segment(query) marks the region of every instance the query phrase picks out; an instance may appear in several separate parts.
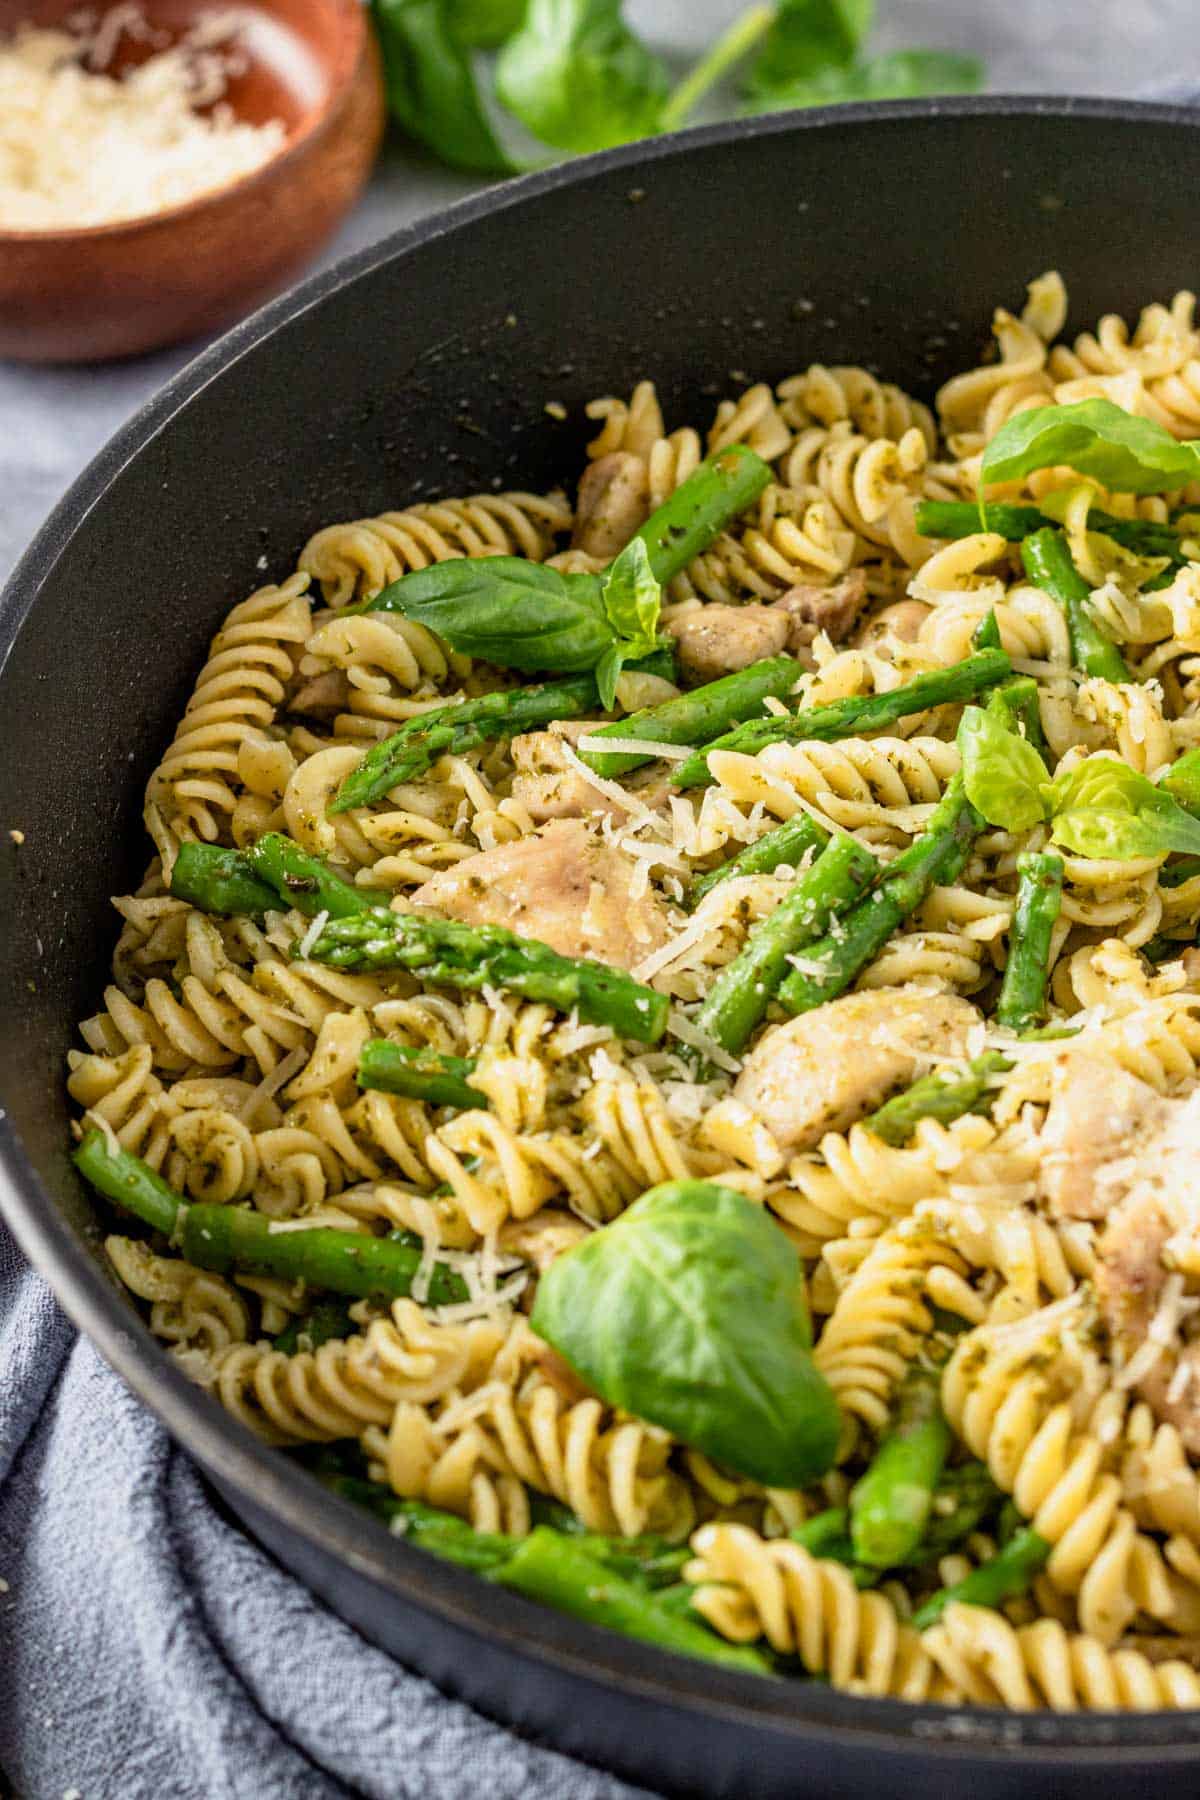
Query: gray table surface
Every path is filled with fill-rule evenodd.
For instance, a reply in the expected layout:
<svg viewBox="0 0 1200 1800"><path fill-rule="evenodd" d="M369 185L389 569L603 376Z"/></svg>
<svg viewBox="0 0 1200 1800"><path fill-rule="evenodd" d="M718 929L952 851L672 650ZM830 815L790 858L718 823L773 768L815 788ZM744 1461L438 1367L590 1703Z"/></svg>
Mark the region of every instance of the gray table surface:
<svg viewBox="0 0 1200 1800"><path fill-rule="evenodd" d="M1111 94L1149 91L1200 71L1200 9L1195 0L1079 0L1010 0L1001 8L991 0L878 0L882 22L871 44L880 49L921 44L974 51L986 59L992 91L1063 91ZM4 579L54 501L118 426L196 351L194 345L119 365L90 369L39 369L0 364L0 582ZM387 152L363 200L320 260L325 265L472 191L478 184L395 146ZM741 0L632 0L627 14L665 53L681 57L708 40L740 9Z"/></svg>

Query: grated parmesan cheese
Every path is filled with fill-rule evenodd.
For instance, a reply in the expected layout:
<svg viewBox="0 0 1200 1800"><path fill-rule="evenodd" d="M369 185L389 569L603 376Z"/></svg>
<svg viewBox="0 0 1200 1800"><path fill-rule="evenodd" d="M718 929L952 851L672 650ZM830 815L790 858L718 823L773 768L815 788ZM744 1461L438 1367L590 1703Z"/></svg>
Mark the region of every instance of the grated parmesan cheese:
<svg viewBox="0 0 1200 1800"><path fill-rule="evenodd" d="M585 735L578 739L576 748L583 753L616 754L633 754L668 761L685 761L694 753L691 747L640 739L611 736Z"/></svg>
<svg viewBox="0 0 1200 1800"><path fill-rule="evenodd" d="M299 960L307 959L314 945L322 933L329 918L329 910L323 910L314 916L296 947L296 953Z"/></svg>
<svg viewBox="0 0 1200 1800"><path fill-rule="evenodd" d="M92 70L107 60L121 35L159 43L136 6L118 6L106 13L89 37L24 25L0 44L0 230L37 231L92 227L153 214L185 203L252 173L283 149L287 133L278 119L258 126L237 119L222 98L238 61L230 43L238 30L235 16L209 17L172 48L161 48L119 80Z"/></svg>

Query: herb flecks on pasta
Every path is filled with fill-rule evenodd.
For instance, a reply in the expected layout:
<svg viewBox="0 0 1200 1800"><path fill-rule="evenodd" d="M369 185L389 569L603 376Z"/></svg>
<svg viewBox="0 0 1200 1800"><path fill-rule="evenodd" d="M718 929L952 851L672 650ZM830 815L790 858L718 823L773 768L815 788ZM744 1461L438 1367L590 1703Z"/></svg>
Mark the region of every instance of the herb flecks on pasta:
<svg viewBox="0 0 1200 1800"><path fill-rule="evenodd" d="M139 892L122 898L112 979L69 1062L81 1168L116 1209L109 1258L173 1357L230 1412L419 1547L593 1622L745 1672L816 1676L858 1694L1024 1708L1196 1707L1200 1691L1200 1212L1193 1193L1200 1113L1200 353L1191 294L1063 342L1066 294L1051 274L994 322L997 355L947 382L932 410L861 368L819 366L723 399L708 427L666 422L652 383L588 406L598 431L573 492L485 494L324 526L302 550L298 572L233 608L145 798L154 856Z"/></svg>

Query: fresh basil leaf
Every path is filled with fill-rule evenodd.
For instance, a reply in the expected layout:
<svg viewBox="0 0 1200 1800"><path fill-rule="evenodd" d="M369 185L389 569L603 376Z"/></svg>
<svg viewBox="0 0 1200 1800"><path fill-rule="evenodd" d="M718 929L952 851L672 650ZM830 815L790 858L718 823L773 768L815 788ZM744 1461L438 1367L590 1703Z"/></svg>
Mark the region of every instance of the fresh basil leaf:
<svg viewBox="0 0 1200 1800"><path fill-rule="evenodd" d="M980 494L992 483L1015 481L1044 468L1063 465L1115 492L1159 493L1175 489L1200 476L1200 441L1180 442L1156 422L1131 414L1107 400L1098 398L1067 405L1040 407L1015 413L997 432L985 450L980 473Z"/></svg>
<svg viewBox="0 0 1200 1800"><path fill-rule="evenodd" d="M1200 815L1200 748L1193 748L1178 758L1161 778L1159 785L1165 790L1189 813Z"/></svg>
<svg viewBox="0 0 1200 1800"><path fill-rule="evenodd" d="M767 1212L735 1190L695 1179L654 1187L617 1219L556 1260L540 1279L531 1324L606 1401L662 1427L730 1468L770 1486L799 1487L823 1474L833 1463L839 1432L838 1404L810 1356L811 1337L796 1250Z"/></svg>
<svg viewBox="0 0 1200 1800"><path fill-rule="evenodd" d="M640 536L635 536L616 557L604 578L602 597L604 610L610 624L629 656L636 658L650 654L657 645L657 627L661 607L662 591L652 569L646 544Z"/></svg>
<svg viewBox="0 0 1200 1800"><path fill-rule="evenodd" d="M804 82L794 82L774 90L760 90L759 101L751 110L766 111L869 100L897 99L939 94L969 93L978 91L983 82L982 64L976 58L939 51L912 50L887 54L843 68L825 69Z"/></svg>
<svg viewBox="0 0 1200 1800"><path fill-rule="evenodd" d="M498 97L532 133L546 143L573 152L591 152L658 132L669 86L664 66L622 21L620 0L530 0L522 28L505 44L497 63L496 81Z"/></svg>
<svg viewBox="0 0 1200 1800"><path fill-rule="evenodd" d="M447 0L373 0L373 11L382 54L389 112L398 124L452 166L492 174L513 173L516 167L494 135L471 65L469 49L454 34Z"/></svg>
<svg viewBox="0 0 1200 1800"><path fill-rule="evenodd" d="M977 706L967 706L961 718L957 739L962 761L964 787L968 799L992 826L1019 833L1042 821L1047 813L1041 790L1049 780L1049 773L1040 755L1028 741L1002 723L993 713Z"/></svg>
<svg viewBox="0 0 1200 1800"><path fill-rule="evenodd" d="M520 557L490 557L444 561L403 577L376 597L369 610L395 611L428 627L456 650L503 667L530 672L582 673L593 669L613 644L614 634L605 617L600 576L568 575Z"/></svg>
<svg viewBox="0 0 1200 1800"><path fill-rule="evenodd" d="M625 658L620 647L615 644L611 644L594 668L594 675L601 703L605 711L614 711L616 704L616 685L624 665Z"/></svg>
<svg viewBox="0 0 1200 1800"><path fill-rule="evenodd" d="M448 0L448 21L450 31L455 41L462 46L481 49L497 49L519 28L525 12L526 0Z"/></svg>
<svg viewBox="0 0 1200 1800"><path fill-rule="evenodd" d="M1095 859L1130 860L1173 852L1200 853L1200 822L1185 811L1169 793L1113 756L1096 755L1056 777L1044 790L1052 813L1051 839L1073 853Z"/></svg>
<svg viewBox="0 0 1200 1800"><path fill-rule="evenodd" d="M744 89L751 110L769 110L774 102L760 108L756 102L791 86L813 80L829 70L849 67L873 24L874 0L782 0L760 51L751 68Z"/></svg>

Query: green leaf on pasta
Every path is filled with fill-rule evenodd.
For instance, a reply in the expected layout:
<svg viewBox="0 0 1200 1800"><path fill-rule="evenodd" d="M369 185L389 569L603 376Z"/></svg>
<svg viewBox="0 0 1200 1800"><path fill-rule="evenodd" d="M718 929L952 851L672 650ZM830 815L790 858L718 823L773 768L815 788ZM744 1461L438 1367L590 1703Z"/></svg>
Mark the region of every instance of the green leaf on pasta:
<svg viewBox="0 0 1200 1800"><path fill-rule="evenodd" d="M1050 775L1040 755L1029 742L991 713L977 706L966 707L958 731L964 786L968 799L991 825L1013 832L1028 830L1047 816L1042 791Z"/></svg>
<svg viewBox="0 0 1200 1800"><path fill-rule="evenodd" d="M1194 818L1165 790L1112 756L1098 754L1059 776L1044 790L1052 813L1051 839L1074 854L1096 859L1131 860L1175 852L1200 853L1200 821Z"/></svg>
<svg viewBox="0 0 1200 1800"><path fill-rule="evenodd" d="M1133 415L1108 400L1098 398L1067 405L1040 407L1015 413L995 434L985 452L980 471L980 495L992 484L1019 480L1041 469L1063 465L1117 492L1160 493L1178 488L1200 476L1200 441L1180 442L1155 421Z"/></svg>
<svg viewBox="0 0 1200 1800"><path fill-rule="evenodd" d="M519 557L461 558L435 564L399 579L368 604L371 611L395 611L427 627L458 651L504 667L530 672L582 673L594 668L613 644L614 635L605 615L601 577L583 574L570 575Z"/></svg>
<svg viewBox="0 0 1200 1800"><path fill-rule="evenodd" d="M684 1179L653 1188L611 1224L555 1260L540 1280L530 1324L609 1403L665 1428L728 1467L770 1486L799 1487L831 1467L839 1434L839 1407L810 1355L811 1336L798 1253L767 1211L738 1192L714 1183Z"/></svg>

